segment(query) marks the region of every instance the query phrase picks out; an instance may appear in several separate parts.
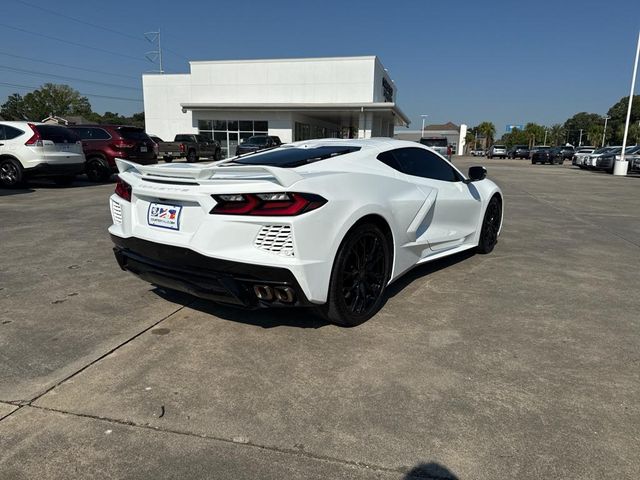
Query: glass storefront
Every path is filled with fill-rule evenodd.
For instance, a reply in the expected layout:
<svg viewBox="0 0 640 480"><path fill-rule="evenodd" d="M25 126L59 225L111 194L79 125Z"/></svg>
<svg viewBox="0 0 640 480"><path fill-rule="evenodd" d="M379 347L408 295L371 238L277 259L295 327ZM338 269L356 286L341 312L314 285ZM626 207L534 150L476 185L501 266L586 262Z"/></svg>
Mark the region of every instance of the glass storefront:
<svg viewBox="0 0 640 480"><path fill-rule="evenodd" d="M199 133L219 142L222 149L223 158L231 157L235 155L236 148L239 142L254 135L268 135L268 121L246 120L198 120L198 127Z"/></svg>

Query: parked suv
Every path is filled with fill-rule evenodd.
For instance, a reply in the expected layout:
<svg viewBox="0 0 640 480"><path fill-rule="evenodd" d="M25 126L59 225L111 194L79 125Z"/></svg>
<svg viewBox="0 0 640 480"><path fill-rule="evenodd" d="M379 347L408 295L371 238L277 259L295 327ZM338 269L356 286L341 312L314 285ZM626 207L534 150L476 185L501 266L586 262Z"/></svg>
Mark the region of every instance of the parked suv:
<svg viewBox="0 0 640 480"><path fill-rule="evenodd" d="M79 137L73 132L62 126L20 121L2 121L0 125L0 185L7 187L16 187L28 178L39 177L51 177L58 185L66 185L72 183L75 177L83 172L85 159Z"/></svg>
<svg viewBox="0 0 640 480"><path fill-rule="evenodd" d="M489 150L487 154L487 156L490 160L494 157L498 157L504 159L507 157L507 151L506 146L502 145L493 145Z"/></svg>
<svg viewBox="0 0 640 480"><path fill-rule="evenodd" d="M528 159L530 153L529 149L527 145L515 145L510 148L508 152L508 157L514 159L518 158L521 159Z"/></svg>
<svg viewBox="0 0 640 480"><path fill-rule="evenodd" d="M145 165L157 163L157 154L156 145L149 137L142 128L130 126L106 125L74 125L67 128L77 133L81 140L86 159L85 171L90 181L97 182L107 181L117 170L115 158L121 158Z"/></svg>

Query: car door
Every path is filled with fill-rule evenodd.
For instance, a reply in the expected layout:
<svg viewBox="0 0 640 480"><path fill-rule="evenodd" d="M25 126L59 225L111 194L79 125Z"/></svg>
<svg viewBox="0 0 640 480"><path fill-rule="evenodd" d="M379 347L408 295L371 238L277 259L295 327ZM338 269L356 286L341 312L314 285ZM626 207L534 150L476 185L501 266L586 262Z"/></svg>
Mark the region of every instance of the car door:
<svg viewBox="0 0 640 480"><path fill-rule="evenodd" d="M471 240L478 227L482 205L479 193L473 184L463 183L463 177L444 158L426 149L409 147L394 150L393 154L398 164L401 173L405 175L406 180L416 185L426 195L427 199L411 226L416 229L416 242L429 245L431 252L439 252L457 247ZM429 252L425 250L423 257L429 256Z"/></svg>

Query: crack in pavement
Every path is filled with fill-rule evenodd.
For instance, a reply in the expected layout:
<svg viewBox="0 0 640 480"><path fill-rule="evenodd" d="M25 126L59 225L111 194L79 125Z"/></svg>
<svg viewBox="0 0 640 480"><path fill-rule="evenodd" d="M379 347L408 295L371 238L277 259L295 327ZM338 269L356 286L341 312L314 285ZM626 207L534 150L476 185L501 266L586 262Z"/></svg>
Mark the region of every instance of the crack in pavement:
<svg viewBox="0 0 640 480"><path fill-rule="evenodd" d="M123 420L89 414L74 412L36 405L29 405L30 408L76 417L102 421L119 425L160 432L181 435L189 437L204 439L230 444L240 447L246 447L268 451L283 454L296 456L320 461L331 462L337 464L388 473L394 473L407 474L406 470L402 468L393 468L362 462L352 461L335 457L315 454L310 452L293 449L288 449L242 441L242 442L235 441L231 439L205 434L198 434L187 431L169 428L165 428ZM437 480L441 477L426 476L415 477L416 478L431 480Z"/></svg>

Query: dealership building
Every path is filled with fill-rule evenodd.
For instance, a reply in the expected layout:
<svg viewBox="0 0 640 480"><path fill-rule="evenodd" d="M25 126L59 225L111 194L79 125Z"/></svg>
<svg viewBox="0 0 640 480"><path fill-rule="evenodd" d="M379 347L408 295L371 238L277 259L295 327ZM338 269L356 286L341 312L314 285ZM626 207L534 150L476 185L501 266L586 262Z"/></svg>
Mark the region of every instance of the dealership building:
<svg viewBox="0 0 640 480"><path fill-rule="evenodd" d="M396 104L397 88L378 58L374 56L357 57L309 58L254 60L190 61L190 74L143 74L143 87L146 130L166 141L181 133L199 133L219 141L226 155L234 155L236 144L253 135L267 134L279 136L283 142L329 137L348 138L393 137L395 126L408 126L409 120Z"/></svg>

